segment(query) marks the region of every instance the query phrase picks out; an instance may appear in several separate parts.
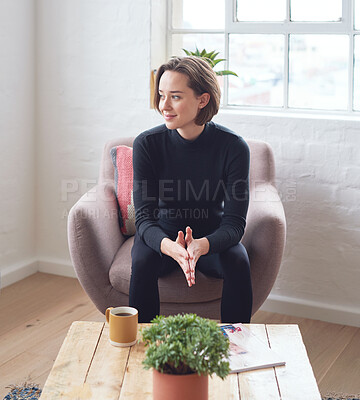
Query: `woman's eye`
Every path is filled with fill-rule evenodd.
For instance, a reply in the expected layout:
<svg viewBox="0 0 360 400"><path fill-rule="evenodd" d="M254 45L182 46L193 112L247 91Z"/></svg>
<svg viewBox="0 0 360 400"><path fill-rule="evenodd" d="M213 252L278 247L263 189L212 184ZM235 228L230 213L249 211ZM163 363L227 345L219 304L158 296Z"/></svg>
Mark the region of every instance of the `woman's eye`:
<svg viewBox="0 0 360 400"><path fill-rule="evenodd" d="M180 99L180 97L175 95L172 97L175 101L176 100Z"/></svg>

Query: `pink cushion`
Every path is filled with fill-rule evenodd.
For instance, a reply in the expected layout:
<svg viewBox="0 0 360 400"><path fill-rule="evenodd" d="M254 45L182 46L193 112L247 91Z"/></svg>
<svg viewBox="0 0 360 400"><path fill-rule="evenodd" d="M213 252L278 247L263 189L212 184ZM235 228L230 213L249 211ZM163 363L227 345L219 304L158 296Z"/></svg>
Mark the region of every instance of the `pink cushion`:
<svg viewBox="0 0 360 400"><path fill-rule="evenodd" d="M133 178L132 155L133 149L130 147L121 145L111 149L111 155L115 170L114 169L115 185L115 190L120 210L120 217L121 215L120 226L121 232L125 235L130 236L135 234L135 211L133 199Z"/></svg>

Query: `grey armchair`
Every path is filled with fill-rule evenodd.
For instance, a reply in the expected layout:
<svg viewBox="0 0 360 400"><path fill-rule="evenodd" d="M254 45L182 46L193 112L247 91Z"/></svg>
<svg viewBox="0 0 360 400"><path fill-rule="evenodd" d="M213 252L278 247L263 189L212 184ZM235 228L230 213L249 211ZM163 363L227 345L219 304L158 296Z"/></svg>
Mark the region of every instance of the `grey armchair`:
<svg viewBox="0 0 360 400"><path fill-rule="evenodd" d="M133 237L124 237L120 231L118 216L118 206L114 191L114 170L109 149L118 145L132 146L134 138L120 138L109 142L105 145L101 163L99 181L96 187L80 198L70 211L68 222L68 239L71 259L80 283L90 298L103 314L108 306L127 305L131 270L131 252ZM250 202L245 233L242 240L250 259L253 290L253 314L260 308L270 292L279 270L285 243L286 224L283 207L277 191L273 183L275 178L275 169L273 153L269 145L261 141L247 140L250 150ZM222 289L222 280L206 276L196 271L196 286L189 288L180 269L170 275L159 279L159 285L161 314L166 315L182 312L193 312L208 318L220 319L220 305Z"/></svg>

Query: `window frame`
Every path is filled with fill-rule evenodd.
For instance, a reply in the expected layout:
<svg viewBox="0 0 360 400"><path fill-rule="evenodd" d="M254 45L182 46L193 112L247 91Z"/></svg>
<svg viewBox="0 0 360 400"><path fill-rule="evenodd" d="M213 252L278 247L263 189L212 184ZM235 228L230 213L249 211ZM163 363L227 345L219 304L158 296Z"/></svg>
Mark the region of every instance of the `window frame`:
<svg viewBox="0 0 360 400"><path fill-rule="evenodd" d="M284 35L284 84L283 92L284 106L263 106L253 105L249 106L241 105L229 105L228 100L228 77L224 76L224 84L222 104L223 109L247 110L252 111L263 111L300 113L321 114L334 114L356 116L360 115L360 110L354 110L354 94L355 90L354 79L355 54L354 43L355 34L360 36L360 30L355 30L354 12L355 6L355 0L342 0L342 16L340 21L322 22L312 22L290 21L290 0L286 0L286 20L279 22L241 22L236 20L236 0L224 0L225 6L225 20L224 29L198 29L172 28L172 0L167 0L167 29L166 52L167 58L173 56L172 51L172 34L221 34L224 36L225 62L224 68L229 70L229 43L231 34L280 34ZM333 110L309 108L299 108L289 107L289 39L291 34L329 34L346 35L349 37L348 60L348 70L347 107L343 110Z"/></svg>

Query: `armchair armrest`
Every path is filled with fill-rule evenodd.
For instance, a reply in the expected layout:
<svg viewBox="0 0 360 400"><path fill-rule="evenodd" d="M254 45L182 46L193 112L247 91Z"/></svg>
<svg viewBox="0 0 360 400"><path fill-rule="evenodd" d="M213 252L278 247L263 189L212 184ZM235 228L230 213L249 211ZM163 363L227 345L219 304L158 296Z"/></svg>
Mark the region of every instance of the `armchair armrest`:
<svg viewBox="0 0 360 400"><path fill-rule="evenodd" d="M118 206L114 191L112 184L104 183L97 186L82 196L69 212L68 225L68 241L70 254L76 273L81 284L90 297L101 291L105 297L109 294L112 289L109 279L109 270L113 260L118 250L125 240L120 230L118 214Z"/></svg>
<svg viewBox="0 0 360 400"><path fill-rule="evenodd" d="M270 293L278 273L285 245L286 231L286 221L283 206L277 190L271 183L263 183L250 191L250 201L246 227L242 242L247 249L250 261L254 303L253 306L253 313L257 311Z"/></svg>

